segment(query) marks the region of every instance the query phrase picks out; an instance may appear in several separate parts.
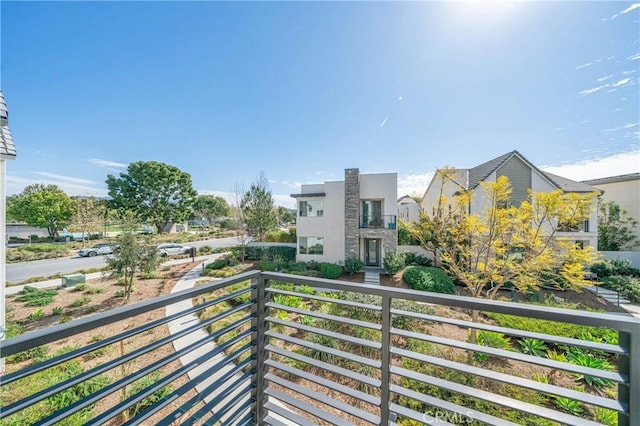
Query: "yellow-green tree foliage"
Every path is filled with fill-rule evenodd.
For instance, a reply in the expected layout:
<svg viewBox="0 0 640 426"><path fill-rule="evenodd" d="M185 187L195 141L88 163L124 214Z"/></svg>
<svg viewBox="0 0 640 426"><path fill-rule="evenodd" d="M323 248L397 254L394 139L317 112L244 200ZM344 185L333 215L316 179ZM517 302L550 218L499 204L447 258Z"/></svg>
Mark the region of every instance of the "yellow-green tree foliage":
<svg viewBox="0 0 640 426"><path fill-rule="evenodd" d="M596 194L565 193L560 190L549 192L529 192L528 200L518 205L511 204L511 186L507 177L501 176L494 182L482 182L478 192L460 191L454 197L451 211L442 214L436 225L430 228L436 235L435 241L445 268L467 286L474 297L495 298L499 289L509 282L520 290L538 287L546 274L552 273L560 275L573 287L585 283L584 269L596 259L596 251L591 247L582 248L571 239L558 235L559 229L574 228L589 218ZM488 205L479 213L470 214L468 208L475 197L482 195Z"/></svg>

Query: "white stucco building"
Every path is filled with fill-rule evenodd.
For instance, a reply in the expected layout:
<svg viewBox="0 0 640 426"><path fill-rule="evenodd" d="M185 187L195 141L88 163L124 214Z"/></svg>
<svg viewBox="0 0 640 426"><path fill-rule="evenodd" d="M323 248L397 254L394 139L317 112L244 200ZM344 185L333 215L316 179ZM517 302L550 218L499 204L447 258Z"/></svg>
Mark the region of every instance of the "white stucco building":
<svg viewBox="0 0 640 426"><path fill-rule="evenodd" d="M583 181L583 183L590 185L602 191L601 199L605 202L614 202L620 206L621 210L626 210L628 215L640 223L640 172L628 174L608 177ZM640 226L635 228L635 235L640 239ZM640 251L640 244L630 248L631 251Z"/></svg>
<svg viewBox="0 0 640 426"><path fill-rule="evenodd" d="M0 339L5 339L5 333L6 318L5 303L6 269L6 168L6 161L14 160L16 156L16 152L12 137L8 125L8 111L2 91L0 89ZM0 358L0 374L4 373L4 359Z"/></svg>
<svg viewBox="0 0 640 426"><path fill-rule="evenodd" d="M363 260L367 266L377 267L382 266L382 260L387 253L395 252L397 247L397 173L371 174L360 174L358 169L345 169L345 181L332 181L319 184L302 185L300 194L291 194L297 201L297 230L298 240L297 257L298 261L343 262L348 258L357 257Z"/></svg>
<svg viewBox="0 0 640 426"><path fill-rule="evenodd" d="M398 199L398 220L404 222L408 223L417 222L420 218L420 212L422 211L422 207L420 203L416 202L411 196L406 195Z"/></svg>
<svg viewBox="0 0 640 426"><path fill-rule="evenodd" d="M528 190L536 192L549 192L559 189L567 193L594 193L597 189L585 183L575 181L540 170L517 151L513 151L470 169L456 169L454 179L446 180L443 186L439 174L435 174L424 195L422 203L423 212L433 215L441 195L451 201L457 192L474 190L474 195L471 202L467 207L470 214L478 213L486 209L488 200L480 185L481 182L495 182L500 175L508 177L512 187L511 202L519 203L528 198ZM589 219L575 228L556 233L560 238L573 240L583 245L597 248L597 198L594 196L592 209ZM451 206L441 206L446 209Z"/></svg>

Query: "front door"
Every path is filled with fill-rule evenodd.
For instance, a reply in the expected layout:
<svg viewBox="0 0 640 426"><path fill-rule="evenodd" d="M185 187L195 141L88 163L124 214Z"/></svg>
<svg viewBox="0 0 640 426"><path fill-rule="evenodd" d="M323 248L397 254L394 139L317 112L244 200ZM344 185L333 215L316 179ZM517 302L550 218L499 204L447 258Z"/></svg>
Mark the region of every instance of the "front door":
<svg viewBox="0 0 640 426"><path fill-rule="evenodd" d="M380 266L380 244L378 239L364 239L365 249L365 262L366 266Z"/></svg>

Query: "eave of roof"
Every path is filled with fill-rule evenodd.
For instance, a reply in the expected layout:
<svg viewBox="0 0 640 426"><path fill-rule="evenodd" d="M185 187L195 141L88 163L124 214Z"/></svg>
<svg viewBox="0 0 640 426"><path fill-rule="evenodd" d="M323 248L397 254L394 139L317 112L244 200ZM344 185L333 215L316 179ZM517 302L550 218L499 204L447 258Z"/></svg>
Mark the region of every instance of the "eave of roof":
<svg viewBox="0 0 640 426"><path fill-rule="evenodd" d="M633 173L613 176L581 181L584 183L590 185L596 185L623 182L636 180L640 180L640 172L635 172L637 173Z"/></svg>
<svg viewBox="0 0 640 426"><path fill-rule="evenodd" d="M290 196L294 198L313 197L323 197L327 194L325 193L302 193L298 194L290 194Z"/></svg>

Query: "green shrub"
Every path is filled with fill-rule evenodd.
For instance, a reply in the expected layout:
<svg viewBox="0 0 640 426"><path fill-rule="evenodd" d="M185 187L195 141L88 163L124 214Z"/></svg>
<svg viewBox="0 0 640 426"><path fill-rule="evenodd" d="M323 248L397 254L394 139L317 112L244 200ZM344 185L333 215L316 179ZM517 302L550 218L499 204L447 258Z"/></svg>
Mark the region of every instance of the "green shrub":
<svg viewBox="0 0 640 426"><path fill-rule="evenodd" d="M225 257L221 257L206 265L205 268L206 269L216 270L221 269L228 265L228 261Z"/></svg>
<svg viewBox="0 0 640 426"><path fill-rule="evenodd" d="M586 352L582 349L573 347L568 351L567 356L568 360L573 364L585 367L609 371L613 369L607 361L600 358L589 352ZM614 383L605 379L584 375L578 375L578 380L582 380L590 386L602 387L603 386L609 386Z"/></svg>
<svg viewBox="0 0 640 426"><path fill-rule="evenodd" d="M86 296L82 297L74 299L70 305L72 307L79 307L84 305L90 302L91 300L91 298L90 298Z"/></svg>
<svg viewBox="0 0 640 426"><path fill-rule="evenodd" d="M323 278L330 279L335 279L339 277L342 273L342 267L339 265L331 263L322 263L320 269Z"/></svg>
<svg viewBox="0 0 640 426"><path fill-rule="evenodd" d="M104 292L105 288L100 286L96 286L94 287L88 287L86 292L91 295L95 294L99 294Z"/></svg>
<svg viewBox="0 0 640 426"><path fill-rule="evenodd" d="M403 281L414 290L427 291L448 294L455 294L455 288L453 283L450 278L446 275L442 269L431 267L411 266L404 269Z"/></svg>
<svg viewBox="0 0 640 426"><path fill-rule="evenodd" d="M268 260L272 261L277 259L285 261L295 261L296 251L296 247L282 246L245 246L245 258L248 260ZM240 248L232 248L232 253L237 255L240 251Z"/></svg>
<svg viewBox="0 0 640 426"><path fill-rule="evenodd" d="M47 357L49 350L47 346L39 346L15 354L7 357L7 363L17 363L26 361L31 360L35 363L39 362L43 360Z"/></svg>
<svg viewBox="0 0 640 426"><path fill-rule="evenodd" d="M171 386L164 386L154 392L149 396L143 399L130 409L129 416L134 416L142 412L156 403L166 396L171 392ZM135 382L131 386L130 395L139 393L162 379L162 374L158 371L156 371Z"/></svg>
<svg viewBox="0 0 640 426"><path fill-rule="evenodd" d="M211 246L206 245L198 248L198 252L201 254L207 254L212 252L213 250Z"/></svg>
<svg viewBox="0 0 640 426"><path fill-rule="evenodd" d="M345 260L345 268L346 272L350 275L354 275L362 270L364 266L364 262L359 258L355 257L351 257Z"/></svg>
<svg viewBox="0 0 640 426"><path fill-rule="evenodd" d="M56 316L58 315L62 315L64 312L64 308L62 307L54 307L52 310L52 315Z"/></svg>
<svg viewBox="0 0 640 426"><path fill-rule="evenodd" d="M424 266L428 267L432 266L432 261L430 258L410 252L406 252L402 253L406 266Z"/></svg>
<svg viewBox="0 0 640 426"><path fill-rule="evenodd" d="M392 252L386 255L383 260L383 264L386 271L390 274L395 274L401 271L405 267L405 263L404 256L399 253Z"/></svg>
<svg viewBox="0 0 640 426"><path fill-rule="evenodd" d="M536 339L528 338L524 338L519 342L523 353L535 356L541 357L545 355L547 348L546 344L542 341Z"/></svg>
<svg viewBox="0 0 640 426"><path fill-rule="evenodd" d="M126 293L124 289L120 289L115 292L115 297L125 297Z"/></svg>
<svg viewBox="0 0 640 426"><path fill-rule="evenodd" d="M297 242L296 228L292 228L287 231L279 230L274 230L267 232L264 241L266 242L289 243L293 243Z"/></svg>
<svg viewBox="0 0 640 426"><path fill-rule="evenodd" d="M485 312L483 314L494 320L499 326L538 333L574 338L578 338L585 333L588 333L599 341L605 342L611 344L618 344L618 333L614 330L598 327L589 327L560 322L550 321L510 315Z"/></svg>
<svg viewBox="0 0 640 426"><path fill-rule="evenodd" d="M634 277L618 275L613 275L602 278L602 286L609 289L622 293L633 303L640 302L640 279Z"/></svg>
<svg viewBox="0 0 640 426"><path fill-rule="evenodd" d="M73 286L73 291L78 291L76 292L85 291L87 289L87 285L83 283L79 284L77 284L74 288Z"/></svg>
<svg viewBox="0 0 640 426"><path fill-rule="evenodd" d="M19 302L25 302L25 306L44 306L49 304L53 301L53 297L58 294L58 291L50 289L48 290L43 290L33 287L27 286L19 292L15 300Z"/></svg>
<svg viewBox="0 0 640 426"><path fill-rule="evenodd" d="M42 319L45 315L44 311L41 309L38 309L31 311L28 316L29 319L32 320L37 320Z"/></svg>

